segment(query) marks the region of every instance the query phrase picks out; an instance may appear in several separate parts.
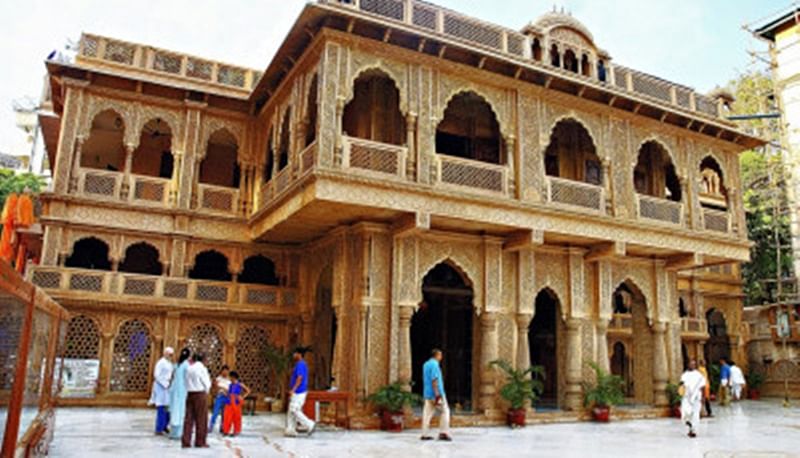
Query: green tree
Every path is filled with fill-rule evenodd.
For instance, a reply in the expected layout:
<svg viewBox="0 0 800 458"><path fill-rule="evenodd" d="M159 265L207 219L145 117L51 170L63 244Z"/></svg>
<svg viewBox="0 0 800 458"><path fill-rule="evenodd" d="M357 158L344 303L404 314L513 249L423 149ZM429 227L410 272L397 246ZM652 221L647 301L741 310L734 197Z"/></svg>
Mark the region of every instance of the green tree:
<svg viewBox="0 0 800 458"><path fill-rule="evenodd" d="M788 179L781 151L777 146L780 142L780 120L775 118L745 120L738 125L742 130L765 139L769 144L760 148L743 152L740 157L744 207L749 238L754 244L751 250L751 261L743 265L743 278L747 306L778 301L776 278L779 264L783 279L792 275L792 262L791 251L787 248L791 241L786 190ZM732 107L732 114L741 115L765 114L777 111L772 101L773 83L768 74L760 71L753 71L742 75L729 83L727 89L737 98ZM780 265L777 256L777 249L781 250Z"/></svg>
<svg viewBox="0 0 800 458"><path fill-rule="evenodd" d="M8 195L12 193L23 193L26 189L35 195L41 191L45 183L39 176L29 173L16 174L13 170L0 168L0 209L4 206Z"/></svg>

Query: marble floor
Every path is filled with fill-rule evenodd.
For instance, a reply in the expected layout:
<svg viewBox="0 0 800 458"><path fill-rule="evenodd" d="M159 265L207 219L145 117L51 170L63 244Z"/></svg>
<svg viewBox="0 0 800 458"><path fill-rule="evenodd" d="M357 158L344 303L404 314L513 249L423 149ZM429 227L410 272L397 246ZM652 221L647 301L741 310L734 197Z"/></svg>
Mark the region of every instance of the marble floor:
<svg viewBox="0 0 800 458"><path fill-rule="evenodd" d="M244 434L234 439L225 439L213 434L209 439L210 449L181 449L180 443L152 435L154 412L149 410L97 408L63 408L58 410L56 432L49 456L86 458L115 456L134 457L248 457L331 458L361 457L398 458L577 457L664 457L745 458L800 457L800 403L786 410L776 401L744 401L728 408L716 407L714 418L702 420L697 439L686 438L686 428L675 419L617 421L607 424L585 423L538 425L515 431L500 427L455 429L453 443L420 442L418 429L396 434L371 431L344 431L318 430L312 438L286 438L282 436L283 415L262 414L244 418Z"/></svg>

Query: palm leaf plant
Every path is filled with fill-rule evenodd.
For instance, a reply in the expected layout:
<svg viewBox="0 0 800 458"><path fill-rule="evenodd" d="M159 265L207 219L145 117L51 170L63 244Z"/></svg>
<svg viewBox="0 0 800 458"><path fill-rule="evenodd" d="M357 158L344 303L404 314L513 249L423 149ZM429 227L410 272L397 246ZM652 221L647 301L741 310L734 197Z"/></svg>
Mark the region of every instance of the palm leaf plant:
<svg viewBox="0 0 800 458"><path fill-rule="evenodd" d="M525 369L515 369L510 362L502 359L491 361L490 366L499 368L506 377L506 382L500 391L500 396L509 403L512 410L516 410L523 409L527 401L534 403L538 400L544 388L543 381L545 374L543 366L532 366Z"/></svg>
<svg viewBox="0 0 800 458"><path fill-rule="evenodd" d="M417 394L410 391L406 390L402 382L397 381L379 388L377 391L367 397L368 401L375 405L378 409L394 413L401 412L408 406L413 406L421 403L421 397Z"/></svg>
<svg viewBox="0 0 800 458"><path fill-rule="evenodd" d="M585 383L584 386L585 393L584 398L584 404L588 407L598 407L607 408L613 406L622 404L624 401L624 391L625 383L622 377L608 373L604 370L595 362L589 362L589 364L595 372L596 379L594 383Z"/></svg>

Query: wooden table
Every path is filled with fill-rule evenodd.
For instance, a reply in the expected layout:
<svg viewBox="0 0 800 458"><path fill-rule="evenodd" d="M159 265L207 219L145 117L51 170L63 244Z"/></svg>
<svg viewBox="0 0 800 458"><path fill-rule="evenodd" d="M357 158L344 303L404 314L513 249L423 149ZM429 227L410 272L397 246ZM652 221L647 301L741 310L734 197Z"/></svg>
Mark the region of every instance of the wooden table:
<svg viewBox="0 0 800 458"><path fill-rule="evenodd" d="M305 403L303 407L303 411L305 415L315 421L320 421L319 408L319 404L333 404L335 409L334 422L336 426L343 427L349 430L350 426L350 420L349 409L351 396L349 392L333 391L309 391ZM340 417L340 405L343 409L344 417Z"/></svg>

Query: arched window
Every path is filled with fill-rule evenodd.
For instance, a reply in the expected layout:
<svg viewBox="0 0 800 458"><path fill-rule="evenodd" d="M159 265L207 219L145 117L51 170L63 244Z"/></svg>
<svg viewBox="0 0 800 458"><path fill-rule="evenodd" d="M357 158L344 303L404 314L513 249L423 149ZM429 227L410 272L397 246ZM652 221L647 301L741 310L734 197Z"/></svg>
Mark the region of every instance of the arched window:
<svg viewBox="0 0 800 458"><path fill-rule="evenodd" d="M591 68L591 67L588 55L584 53L582 56L581 61L581 69L580 73L584 76L590 76Z"/></svg>
<svg viewBox="0 0 800 458"><path fill-rule="evenodd" d="M274 261L262 255L256 255L248 258L244 261L243 269L238 278L239 283L271 285L279 285L279 279L276 274Z"/></svg>
<svg viewBox="0 0 800 458"><path fill-rule="evenodd" d="M572 119L566 119L558 122L552 132L549 144L545 152L545 170L547 175L598 185L603 183L602 168L592 138L582 124Z"/></svg>
<svg viewBox="0 0 800 458"><path fill-rule="evenodd" d="M122 117L116 112L112 110L105 110L95 116L92 122L90 134L81 149L81 167L115 171L120 171L124 169L125 155L125 148L123 143L125 126Z"/></svg>
<svg viewBox="0 0 800 458"><path fill-rule="evenodd" d="M687 317L689 316L689 312L686 306L685 302L683 298L679 298L678 308L679 312L679 316L682 318Z"/></svg>
<svg viewBox="0 0 800 458"><path fill-rule="evenodd" d="M124 272L153 275L161 275L163 270L163 266L159 259L160 257L158 249L146 242L134 243L126 249L124 259L119 265L118 270Z"/></svg>
<svg viewBox="0 0 800 458"><path fill-rule="evenodd" d="M272 179L273 175L275 153L273 145L274 140L273 135L274 132L272 127L270 127L267 136L266 155L265 159L263 177L265 183Z"/></svg>
<svg viewBox="0 0 800 458"><path fill-rule="evenodd" d="M139 145L133 153L131 170L132 174L158 177L168 179L172 177L173 169L172 142L172 133L169 125L160 118L154 118L145 124L140 135Z"/></svg>
<svg viewBox="0 0 800 458"><path fill-rule="evenodd" d="M561 59L559 51L557 45L553 44L551 47L550 52L550 61L552 66L556 67L560 67L561 65Z"/></svg>
<svg viewBox="0 0 800 458"><path fill-rule="evenodd" d="M634 186L637 193L674 201L680 202L682 198L680 182L676 173L675 168L668 153L658 142L649 141L640 146L637 164L634 170Z"/></svg>
<svg viewBox="0 0 800 458"><path fill-rule="evenodd" d="M281 171L288 165L291 145L290 143L291 135L291 122L292 110L290 106L284 113L278 147L278 170Z"/></svg>
<svg viewBox="0 0 800 458"><path fill-rule="evenodd" d="M727 191L724 182L724 176L721 168L715 159L711 156L707 156L701 161L700 168L701 179L699 200L702 205L714 208L727 208Z"/></svg>
<svg viewBox="0 0 800 458"><path fill-rule="evenodd" d="M574 72L574 73L578 73L578 62L575 53L571 50L568 49L564 54L563 62L564 64L564 69Z"/></svg>
<svg viewBox="0 0 800 458"><path fill-rule="evenodd" d="M136 319L125 322L121 325L114 339L110 380L110 392L147 392L150 388L149 384L151 369L152 342L149 329L145 323Z"/></svg>
<svg viewBox="0 0 800 458"><path fill-rule="evenodd" d="M232 276L229 270L227 257L223 254L214 250L200 252L195 258L193 267L189 273L189 278L196 279L223 281L231 281Z"/></svg>
<svg viewBox="0 0 800 458"><path fill-rule="evenodd" d="M73 246L71 255L65 261L65 267L101 270L111 270L111 263L109 259L109 246L103 241L94 237L89 237L77 240Z"/></svg>
<svg viewBox="0 0 800 458"><path fill-rule="evenodd" d="M318 76L315 74L309 87L307 96L306 119L305 146L307 147L316 140L317 129L318 91Z"/></svg>
<svg viewBox="0 0 800 458"><path fill-rule="evenodd" d="M606 63L602 60L598 60L597 67L597 76L599 81L604 82L607 80L607 72L605 64Z"/></svg>
<svg viewBox="0 0 800 458"><path fill-rule="evenodd" d="M200 166L200 173L199 182L219 186L235 188L239 188L238 145L236 138L226 129L219 129L209 137L205 156Z"/></svg>
<svg viewBox="0 0 800 458"><path fill-rule="evenodd" d="M462 92L451 99L445 111L443 120L437 125L436 138L436 153L496 164L504 164L502 138L500 132L500 127L494 112L485 99L473 92Z"/></svg>
<svg viewBox="0 0 800 458"><path fill-rule="evenodd" d="M541 44L538 38L534 38L532 44L532 58L536 61L541 61L542 59L542 51Z"/></svg>
<svg viewBox="0 0 800 458"><path fill-rule="evenodd" d="M91 318L84 315L77 315L70 319L70 320L64 344L62 356L66 359L77 359L88 360L99 359L100 341L100 331L96 321Z"/></svg>
<svg viewBox="0 0 800 458"><path fill-rule="evenodd" d="M343 113L343 130L345 135L358 138L396 145L402 145L405 141L405 133L402 113L399 108L400 94L395 82L384 72L372 69L361 73L354 83L353 92L353 98L346 106Z"/></svg>

